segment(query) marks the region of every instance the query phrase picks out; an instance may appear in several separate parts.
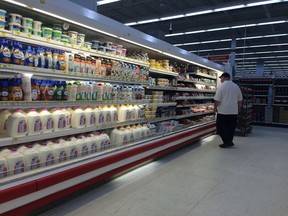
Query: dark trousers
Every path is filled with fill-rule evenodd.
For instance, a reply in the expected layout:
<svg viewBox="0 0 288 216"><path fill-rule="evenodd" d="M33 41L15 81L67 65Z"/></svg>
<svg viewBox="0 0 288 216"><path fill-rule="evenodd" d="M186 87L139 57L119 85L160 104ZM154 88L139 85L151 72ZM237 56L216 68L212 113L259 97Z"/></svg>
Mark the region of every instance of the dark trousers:
<svg viewBox="0 0 288 216"><path fill-rule="evenodd" d="M237 122L237 115L229 115L219 114L218 112L216 122L216 126L217 132L221 138L223 142L223 144L231 144L233 141L234 134Z"/></svg>

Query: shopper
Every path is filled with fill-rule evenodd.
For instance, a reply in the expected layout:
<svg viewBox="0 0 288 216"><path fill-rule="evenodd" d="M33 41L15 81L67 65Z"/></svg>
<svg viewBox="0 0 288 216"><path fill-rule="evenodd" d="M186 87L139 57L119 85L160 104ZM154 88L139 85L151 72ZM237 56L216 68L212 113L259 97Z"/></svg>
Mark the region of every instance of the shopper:
<svg viewBox="0 0 288 216"><path fill-rule="evenodd" d="M224 148L228 148L234 146L233 139L236 126L237 122L237 116L240 110L241 105L243 97L240 89L237 84L236 84L230 80L230 73L223 73L219 78L221 79L221 83L218 87L216 93L214 97L214 108L215 114L217 111L216 127L217 131L223 142L219 147Z"/></svg>

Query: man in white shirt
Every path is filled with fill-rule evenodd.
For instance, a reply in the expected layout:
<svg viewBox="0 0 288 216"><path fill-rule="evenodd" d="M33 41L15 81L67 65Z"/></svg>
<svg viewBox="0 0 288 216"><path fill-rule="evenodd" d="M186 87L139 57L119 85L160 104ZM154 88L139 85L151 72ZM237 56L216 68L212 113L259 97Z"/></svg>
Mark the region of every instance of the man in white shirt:
<svg viewBox="0 0 288 216"><path fill-rule="evenodd" d="M219 147L224 148L228 148L234 146L233 139L236 126L237 122L237 116L240 110L243 98L239 86L230 80L230 73L224 73L219 77L221 80L221 84L217 88L216 93L214 97L214 111L217 112L216 127L217 131L223 142Z"/></svg>

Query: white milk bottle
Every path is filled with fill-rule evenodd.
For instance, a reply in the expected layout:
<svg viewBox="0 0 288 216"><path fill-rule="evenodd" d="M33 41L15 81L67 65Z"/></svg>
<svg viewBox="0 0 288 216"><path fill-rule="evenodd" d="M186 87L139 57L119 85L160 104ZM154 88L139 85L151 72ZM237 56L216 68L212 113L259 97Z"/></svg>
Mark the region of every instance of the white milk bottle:
<svg viewBox="0 0 288 216"><path fill-rule="evenodd" d="M102 110L103 110L104 118L104 122L107 124L111 124L111 119L112 121L111 114L110 110L107 105L105 105Z"/></svg>
<svg viewBox="0 0 288 216"><path fill-rule="evenodd" d="M65 146L67 155L67 159L71 160L72 159L78 158L78 154L79 156L78 151L76 145L76 139L74 140L73 138L69 138L65 143L62 144Z"/></svg>
<svg viewBox="0 0 288 216"><path fill-rule="evenodd" d="M55 132L58 131L64 130L66 127L66 119L65 115L62 110L59 109L61 108L56 108L55 111L52 112L52 116L54 124L54 130Z"/></svg>
<svg viewBox="0 0 288 216"><path fill-rule="evenodd" d="M27 119L26 114L25 114L20 110L22 109L16 109L16 111L8 117L7 122L7 134L8 136L16 138L17 137L22 137L26 135L27 135L28 126L27 123Z"/></svg>
<svg viewBox="0 0 288 216"><path fill-rule="evenodd" d="M145 138L148 138L150 135L150 130L145 123L142 128L143 128L143 131L145 135Z"/></svg>
<svg viewBox="0 0 288 216"><path fill-rule="evenodd" d="M70 128L71 127L72 119L72 114L68 109L64 108L61 109L65 116L66 128ZM71 108L72 112L73 112L73 111Z"/></svg>
<svg viewBox="0 0 288 216"><path fill-rule="evenodd" d="M8 117L13 113L9 112L9 110L5 109L0 113L0 135L6 135L7 127L7 121Z"/></svg>
<svg viewBox="0 0 288 216"><path fill-rule="evenodd" d="M133 133L134 138L134 142L136 142L140 140L141 134L142 129L137 127L138 126L134 125L131 127L131 129Z"/></svg>
<svg viewBox="0 0 288 216"><path fill-rule="evenodd" d="M41 165L41 167L50 166L48 165L53 165L54 163L54 158L55 160L54 155L52 149L53 148L50 148L47 144L43 144L41 145L36 147L34 146L35 149L38 150L39 157Z"/></svg>
<svg viewBox="0 0 288 216"><path fill-rule="evenodd" d="M26 145L21 145L23 146L19 146L17 149L18 152L22 154L23 154L23 151L27 149L27 146Z"/></svg>
<svg viewBox="0 0 288 216"><path fill-rule="evenodd" d="M41 118L39 114L35 109L31 108L27 114L26 117L27 117L28 127L28 135L37 135L41 133L42 131L42 123Z"/></svg>
<svg viewBox="0 0 288 216"><path fill-rule="evenodd" d="M135 108L131 103L128 107L130 114L130 120L135 120L136 116L136 109Z"/></svg>
<svg viewBox="0 0 288 216"><path fill-rule="evenodd" d="M54 125L52 115L47 109L48 108L42 108L42 110L39 114L42 122L42 132L45 133L51 133L53 131L54 127Z"/></svg>
<svg viewBox="0 0 288 216"><path fill-rule="evenodd" d="M98 83L97 90L97 101L102 101L105 96L104 91L105 84L103 83Z"/></svg>
<svg viewBox="0 0 288 216"><path fill-rule="evenodd" d="M133 132L130 126L128 125L125 129L127 135L128 141L128 143L134 142L135 139L134 136Z"/></svg>
<svg viewBox="0 0 288 216"><path fill-rule="evenodd" d="M8 155L12 152L10 149L6 148L2 149L0 152L0 156L6 157Z"/></svg>
<svg viewBox="0 0 288 216"><path fill-rule="evenodd" d="M102 151L110 148L110 140L108 135L104 133L103 133L98 136L98 137L100 141L101 145L100 143L100 150Z"/></svg>
<svg viewBox="0 0 288 216"><path fill-rule="evenodd" d="M54 160L55 164L66 161L67 159L66 147L62 144L64 143L60 141L62 140L58 140L57 142L50 142L46 144L52 149L54 157Z"/></svg>
<svg viewBox="0 0 288 216"><path fill-rule="evenodd" d="M118 133L119 135L119 130L116 128L115 128L111 131L110 135L110 139L111 143L113 146L117 146L117 141L119 138Z"/></svg>
<svg viewBox="0 0 288 216"><path fill-rule="evenodd" d="M6 160L8 169L8 175L13 175L21 173L23 173L25 170L24 158L22 154L18 152L16 148L12 149L11 148L11 153L5 156Z"/></svg>
<svg viewBox="0 0 288 216"><path fill-rule="evenodd" d="M84 128L86 125L86 120L84 111L82 110L80 106L77 106L75 110L73 111L72 116L72 127L75 128Z"/></svg>
<svg viewBox="0 0 288 216"><path fill-rule="evenodd" d="M140 138L138 139L142 140L146 138L146 132L144 128L139 124L137 126L140 136Z"/></svg>
<svg viewBox="0 0 288 216"><path fill-rule="evenodd" d="M111 120L112 123L117 123L118 119L118 117L117 108L113 105L111 106L110 106Z"/></svg>
<svg viewBox="0 0 288 216"><path fill-rule="evenodd" d="M38 151L34 149L32 145L29 145L27 148L23 149L21 153L23 154L24 158L25 167L25 171L28 171L40 168L40 159L38 153Z"/></svg>
<svg viewBox="0 0 288 216"><path fill-rule="evenodd" d="M75 143L76 143L77 151L79 152L79 156L84 156L88 155L89 152L88 147L87 141L88 141L85 136L82 135L78 137Z"/></svg>
<svg viewBox="0 0 288 216"><path fill-rule="evenodd" d="M103 125L104 121L104 114L102 110L102 108L98 107L97 106L94 110L95 115L96 119L96 126L100 126Z"/></svg>
<svg viewBox="0 0 288 216"><path fill-rule="evenodd" d="M91 154L96 153L98 151L97 146L97 138L94 134L90 133L87 137L87 139L88 153Z"/></svg>
<svg viewBox="0 0 288 216"><path fill-rule="evenodd" d="M5 177L8 176L8 170L7 163L5 157L4 157L0 155L0 179Z"/></svg>
<svg viewBox="0 0 288 216"><path fill-rule="evenodd" d="M135 113L135 120L139 120L137 119L141 118L141 110L138 105L134 105Z"/></svg>
<svg viewBox="0 0 288 216"><path fill-rule="evenodd" d="M89 127L94 127L96 124L96 119L94 110L89 106L84 110L86 121L86 126Z"/></svg>
<svg viewBox="0 0 288 216"><path fill-rule="evenodd" d="M121 122L125 122L129 120L130 120L130 111L126 105L122 104L118 109L118 121Z"/></svg>

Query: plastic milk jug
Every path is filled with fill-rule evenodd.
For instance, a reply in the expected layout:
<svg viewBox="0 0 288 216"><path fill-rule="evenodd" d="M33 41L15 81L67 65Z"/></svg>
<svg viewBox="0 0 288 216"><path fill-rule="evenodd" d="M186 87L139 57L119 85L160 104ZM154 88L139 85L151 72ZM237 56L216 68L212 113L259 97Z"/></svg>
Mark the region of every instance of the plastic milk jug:
<svg viewBox="0 0 288 216"><path fill-rule="evenodd" d="M144 124L143 127L142 127L145 135L145 139L146 138L150 136L150 129L146 126L148 125Z"/></svg>
<svg viewBox="0 0 288 216"><path fill-rule="evenodd" d="M104 117L104 121L106 124L110 124L112 119L111 115L110 108L109 109L107 105L105 105L102 110L103 110Z"/></svg>
<svg viewBox="0 0 288 216"><path fill-rule="evenodd" d="M34 146L38 151L40 161L41 165L41 167L49 166L50 165L54 164L54 158L55 160L54 155L52 149L53 148L51 148L46 144L46 145L44 144L36 147Z"/></svg>
<svg viewBox="0 0 288 216"><path fill-rule="evenodd" d="M96 126L101 126L104 122L104 114L102 110L103 109L98 107L94 109L94 111L96 119Z"/></svg>
<svg viewBox="0 0 288 216"><path fill-rule="evenodd" d="M84 111L82 110L80 106L79 106L73 111L72 116L72 127L75 128L84 128L86 125L86 119Z"/></svg>
<svg viewBox="0 0 288 216"><path fill-rule="evenodd" d="M89 127L94 127L96 124L96 118L94 110L89 106L84 110L86 121L86 126Z"/></svg>
<svg viewBox="0 0 288 216"><path fill-rule="evenodd" d="M88 152L90 154L96 153L98 151L97 146L97 136L94 135L94 134L90 134L87 136L87 140Z"/></svg>
<svg viewBox="0 0 288 216"><path fill-rule="evenodd" d="M130 113L128 107L126 105L122 104L118 109L118 121L121 122L125 122L129 120L130 120Z"/></svg>
<svg viewBox="0 0 288 216"><path fill-rule="evenodd" d="M22 137L26 135L27 133L27 127L28 129L26 114L22 113L21 109L16 109L16 111L8 117L7 122L7 135L11 137Z"/></svg>
<svg viewBox="0 0 288 216"><path fill-rule="evenodd" d="M70 128L72 123L72 113L68 110L64 108L61 109L65 116L66 128ZM71 108L72 112L73 112L73 111Z"/></svg>
<svg viewBox="0 0 288 216"><path fill-rule="evenodd" d="M136 110L134 106L133 105L129 105L128 107L130 114L130 119L128 120L135 120L136 114Z"/></svg>
<svg viewBox="0 0 288 216"><path fill-rule="evenodd" d="M54 131L60 131L65 129L66 127L66 119L65 115L62 110L59 109L61 108L56 108L55 111L52 112L52 116L54 124Z"/></svg>
<svg viewBox="0 0 288 216"><path fill-rule="evenodd" d="M24 158L22 154L16 151L18 150L12 148L10 154L6 155L6 159L8 170L8 175L14 175L16 174L23 173L25 170Z"/></svg>
<svg viewBox="0 0 288 216"><path fill-rule="evenodd" d="M8 118L12 113L10 112L6 109L4 109L0 114L0 135L6 135L7 127L7 122Z"/></svg>
<svg viewBox="0 0 288 216"><path fill-rule="evenodd" d="M6 159L2 156L0 154L0 179L5 177L8 176L8 169Z"/></svg>
<svg viewBox="0 0 288 216"><path fill-rule="evenodd" d="M115 128L111 131L110 135L110 139L111 143L113 146L117 146L117 140L119 140L119 135L118 137L119 130L116 128Z"/></svg>
<svg viewBox="0 0 288 216"><path fill-rule="evenodd" d="M67 155L67 160L78 158L78 152L76 147L76 143L70 139L67 140L67 141L62 144L65 146Z"/></svg>
<svg viewBox="0 0 288 216"><path fill-rule="evenodd" d="M52 132L54 128L54 124L52 114L46 109L48 108L43 108L41 112L39 113L42 123L42 132L44 133L48 133Z"/></svg>
<svg viewBox="0 0 288 216"><path fill-rule="evenodd" d="M118 119L118 115L117 108L113 105L111 106L110 106L111 120L112 123L117 123Z"/></svg>
<svg viewBox="0 0 288 216"><path fill-rule="evenodd" d="M135 113L135 120L139 119L140 117L141 119L141 109L137 106L139 105L134 105Z"/></svg>
<svg viewBox="0 0 288 216"><path fill-rule="evenodd" d="M42 123L41 118L38 112L37 113L35 109L30 109L26 116L27 117L28 127L28 135L36 135L41 133L42 131Z"/></svg>
<svg viewBox="0 0 288 216"><path fill-rule="evenodd" d="M38 151L34 149L32 145L29 145L28 147L21 152L22 153L24 157L25 171L33 170L36 169L40 168L40 159L38 153Z"/></svg>
<svg viewBox="0 0 288 216"><path fill-rule="evenodd" d="M76 143L76 147L78 152L79 152L79 156L84 156L88 155L89 152L88 147L87 141L88 141L85 136L81 135L83 136L79 136L77 139L75 143Z"/></svg>
<svg viewBox="0 0 288 216"><path fill-rule="evenodd" d="M2 149L0 152L0 156L6 157L8 155L12 152L10 149L6 148Z"/></svg>
<svg viewBox="0 0 288 216"><path fill-rule="evenodd" d="M100 150L102 151L108 149L110 146L110 140L108 135L104 133L102 135L101 133L98 137L100 141Z"/></svg>
<svg viewBox="0 0 288 216"><path fill-rule="evenodd" d="M135 141L135 138L132 130L130 126L128 125L125 129L127 134L128 142L130 143Z"/></svg>
<svg viewBox="0 0 288 216"><path fill-rule="evenodd" d="M54 143L55 142L50 142L46 144L52 149L54 157L54 160L55 164L58 163L63 162L67 160L67 157L66 148L60 140L58 140L58 141Z"/></svg>

